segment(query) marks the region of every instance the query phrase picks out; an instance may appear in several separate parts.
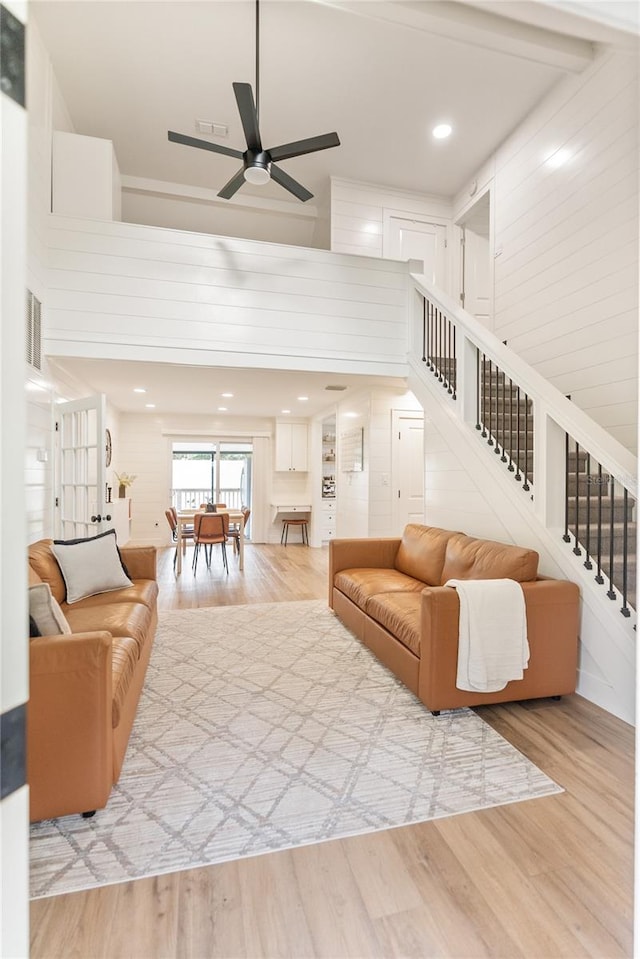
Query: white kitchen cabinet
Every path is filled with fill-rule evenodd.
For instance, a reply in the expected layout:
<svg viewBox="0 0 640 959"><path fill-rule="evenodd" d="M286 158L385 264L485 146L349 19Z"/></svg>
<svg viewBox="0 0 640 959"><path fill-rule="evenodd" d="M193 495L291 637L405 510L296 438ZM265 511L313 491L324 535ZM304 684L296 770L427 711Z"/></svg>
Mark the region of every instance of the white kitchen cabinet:
<svg viewBox="0 0 640 959"><path fill-rule="evenodd" d="M322 501L320 520L320 526L321 538L324 543L328 541L336 536L336 503L335 499L326 499Z"/></svg>
<svg viewBox="0 0 640 959"><path fill-rule="evenodd" d="M303 423L281 423L277 422L275 436L275 471L308 471L308 425Z"/></svg>

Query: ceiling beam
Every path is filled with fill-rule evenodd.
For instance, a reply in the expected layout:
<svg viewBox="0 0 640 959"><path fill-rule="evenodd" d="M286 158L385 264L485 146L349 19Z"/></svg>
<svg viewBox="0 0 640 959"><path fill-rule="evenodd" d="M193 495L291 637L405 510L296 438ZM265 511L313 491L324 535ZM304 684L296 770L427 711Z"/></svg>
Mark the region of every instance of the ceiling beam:
<svg viewBox="0 0 640 959"><path fill-rule="evenodd" d="M504 16L468 3L455 0L425 0L421 2L397 0L313 0L318 3L352 14L443 37L448 39L537 63L568 72L579 73L593 60L594 46L591 41L551 30ZM501 7L511 9L512 5L501 3Z"/></svg>

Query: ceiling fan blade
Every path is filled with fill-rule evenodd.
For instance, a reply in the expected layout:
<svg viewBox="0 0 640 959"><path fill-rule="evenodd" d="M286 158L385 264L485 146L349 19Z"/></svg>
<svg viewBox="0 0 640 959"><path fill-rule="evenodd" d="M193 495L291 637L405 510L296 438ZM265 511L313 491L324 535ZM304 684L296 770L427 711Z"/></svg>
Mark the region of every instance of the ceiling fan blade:
<svg viewBox="0 0 640 959"><path fill-rule="evenodd" d="M271 165L271 178L303 202L313 197L313 194L310 192L294 179L273 163Z"/></svg>
<svg viewBox="0 0 640 959"><path fill-rule="evenodd" d="M227 199L231 198L244 183L245 182L244 173L244 165L225 185L217 194L220 197Z"/></svg>
<svg viewBox="0 0 640 959"><path fill-rule="evenodd" d="M251 85L247 83L234 82L232 85L234 91L248 149L257 152L262 152L262 147L258 124L258 118Z"/></svg>
<svg viewBox="0 0 640 959"><path fill-rule="evenodd" d="M285 159L334 147L341 145L337 133L333 132L328 134L317 136L271 148L267 152L270 154L272 161L278 162Z"/></svg>
<svg viewBox="0 0 640 959"><path fill-rule="evenodd" d="M168 139L173 142L210 151L239 159L243 158L243 152L222 145L202 140L170 131L168 131Z"/></svg>

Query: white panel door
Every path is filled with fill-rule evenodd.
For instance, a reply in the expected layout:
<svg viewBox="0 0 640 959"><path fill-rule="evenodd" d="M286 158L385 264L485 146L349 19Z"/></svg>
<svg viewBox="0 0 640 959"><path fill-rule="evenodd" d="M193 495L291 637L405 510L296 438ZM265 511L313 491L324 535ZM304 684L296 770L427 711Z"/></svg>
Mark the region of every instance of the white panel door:
<svg viewBox="0 0 640 959"><path fill-rule="evenodd" d="M112 525L110 514L105 514L106 485L105 480L105 424L106 398L103 393L58 405L60 434L58 483L59 495L59 531L63 539L83 537L97 534Z"/></svg>
<svg viewBox="0 0 640 959"><path fill-rule="evenodd" d="M401 533L407 523L424 523L424 478L425 474L424 451L424 416L418 412L392 411L392 472L393 518L394 529L397 534Z"/></svg>
<svg viewBox="0 0 640 959"><path fill-rule="evenodd" d="M440 288L446 291L446 246L447 230L444 225L425 220L406 218L389 214L385 219L385 257L401 260L418 259L424 262L424 273L428 280Z"/></svg>
<svg viewBox="0 0 640 959"><path fill-rule="evenodd" d="M489 242L488 238L478 234L467 228L463 227L463 286L462 291L464 296L463 301L464 308L488 327L490 318L490 290L491 276Z"/></svg>

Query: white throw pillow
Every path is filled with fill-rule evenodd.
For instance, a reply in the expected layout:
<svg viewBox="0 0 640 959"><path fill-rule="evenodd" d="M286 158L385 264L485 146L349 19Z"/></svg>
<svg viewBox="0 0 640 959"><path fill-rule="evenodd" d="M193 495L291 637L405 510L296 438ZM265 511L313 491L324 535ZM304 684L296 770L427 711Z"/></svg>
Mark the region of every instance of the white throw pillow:
<svg viewBox="0 0 640 959"><path fill-rule="evenodd" d="M132 586L132 581L125 573L117 547L115 530L111 530L94 537L82 540L66 541L53 541L52 550L58 562L66 585L67 595L67 603L71 604L89 596Z"/></svg>
<svg viewBox="0 0 640 959"><path fill-rule="evenodd" d="M35 623L40 635L45 636L53 635L70 634L72 631L57 601L52 595L49 585L45 582L29 587L29 614Z"/></svg>

